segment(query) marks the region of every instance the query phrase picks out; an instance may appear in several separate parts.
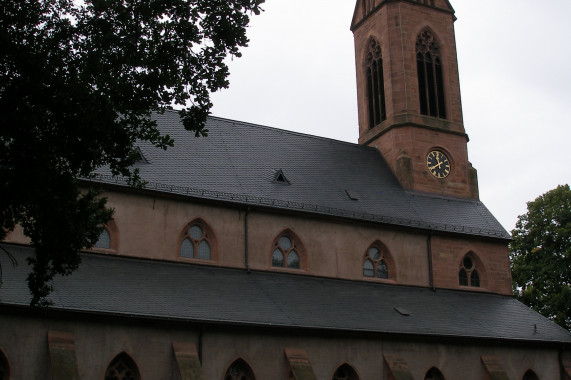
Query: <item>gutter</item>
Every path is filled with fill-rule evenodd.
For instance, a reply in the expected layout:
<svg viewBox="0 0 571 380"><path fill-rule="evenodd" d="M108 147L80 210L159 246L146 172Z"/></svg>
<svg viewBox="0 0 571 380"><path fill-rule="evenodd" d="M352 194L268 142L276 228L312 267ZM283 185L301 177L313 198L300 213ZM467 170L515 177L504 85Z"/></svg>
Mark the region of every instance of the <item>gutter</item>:
<svg viewBox="0 0 571 380"><path fill-rule="evenodd" d="M433 267L432 246L432 239L434 232L433 230L430 230L427 240L427 257L428 261L429 277L429 286L433 291L437 291L436 290L434 283Z"/></svg>

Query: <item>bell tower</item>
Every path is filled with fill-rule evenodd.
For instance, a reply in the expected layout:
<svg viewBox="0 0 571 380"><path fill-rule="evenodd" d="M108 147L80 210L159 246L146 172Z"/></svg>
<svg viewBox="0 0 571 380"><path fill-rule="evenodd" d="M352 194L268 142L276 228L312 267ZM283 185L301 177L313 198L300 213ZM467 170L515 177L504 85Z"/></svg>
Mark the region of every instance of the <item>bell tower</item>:
<svg viewBox="0 0 571 380"><path fill-rule="evenodd" d="M463 123L454 28L454 11L448 0L357 0L351 27L355 43L359 124L359 143L376 147L381 153L402 185L406 189L470 198L478 198L477 173L468 160L467 147L468 138Z"/></svg>

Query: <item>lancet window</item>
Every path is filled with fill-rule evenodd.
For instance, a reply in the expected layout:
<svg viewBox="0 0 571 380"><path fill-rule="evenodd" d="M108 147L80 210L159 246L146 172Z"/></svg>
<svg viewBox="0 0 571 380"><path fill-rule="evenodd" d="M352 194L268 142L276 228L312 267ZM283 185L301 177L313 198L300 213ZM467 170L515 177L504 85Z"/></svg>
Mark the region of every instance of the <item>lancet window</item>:
<svg viewBox="0 0 571 380"><path fill-rule="evenodd" d="M349 365L347 364L343 364L337 368L333 376L332 380L359 380L359 378L357 374L353 368Z"/></svg>
<svg viewBox="0 0 571 380"><path fill-rule="evenodd" d="M296 235L291 230L285 230L275 239L272 248L271 263L272 267L282 268L299 269L302 267L301 263L303 258L304 250L302 243Z"/></svg>
<svg viewBox="0 0 571 380"><path fill-rule="evenodd" d="M374 38L370 38L368 45L366 60L367 91L368 107L369 127L372 128L386 119L385 89L384 86L383 61L381 47L378 41Z"/></svg>
<svg viewBox="0 0 571 380"><path fill-rule="evenodd" d="M248 364L242 359L238 359L232 363L228 369L224 377L224 380L256 380L252 370Z"/></svg>
<svg viewBox="0 0 571 380"><path fill-rule="evenodd" d="M425 29L418 35L416 43L417 68L420 108L421 114L441 118L446 118L445 96L443 78L442 59L440 45L432 32L428 29Z"/></svg>
<svg viewBox="0 0 571 380"><path fill-rule="evenodd" d="M383 279L390 279L392 274L391 271L394 271L394 268L391 268L391 260L389 251L382 243L377 241L369 247L365 255L365 259L363 265L363 277L373 277Z"/></svg>
<svg viewBox="0 0 571 380"><path fill-rule="evenodd" d="M480 277L476 263L475 259L470 255L466 255L462 261L459 272L459 283L461 286L465 286L480 287Z"/></svg>
<svg viewBox="0 0 571 380"><path fill-rule="evenodd" d="M179 254L181 258L185 258L207 260L211 260L215 259L215 240L214 233L207 223L206 223L200 219L196 219L187 225L184 229L182 234Z"/></svg>
<svg viewBox="0 0 571 380"><path fill-rule="evenodd" d="M424 380L445 380L444 377L441 372L437 368L433 367L427 372L424 378Z"/></svg>
<svg viewBox="0 0 571 380"><path fill-rule="evenodd" d="M125 353L122 353L115 357L108 367L105 376L105 380L140 380L140 375L136 364L130 356Z"/></svg>

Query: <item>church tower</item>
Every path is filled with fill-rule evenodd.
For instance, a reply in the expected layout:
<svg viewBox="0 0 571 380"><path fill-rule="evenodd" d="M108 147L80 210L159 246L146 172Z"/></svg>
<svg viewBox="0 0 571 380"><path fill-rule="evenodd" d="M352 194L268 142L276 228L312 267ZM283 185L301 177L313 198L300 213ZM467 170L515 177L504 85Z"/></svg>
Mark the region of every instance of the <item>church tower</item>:
<svg viewBox="0 0 571 380"><path fill-rule="evenodd" d="M359 143L376 147L381 153L402 185L406 189L470 198L478 198L477 173L468 160L467 147L468 138L463 125L454 26L454 11L448 0L357 0L351 28L354 34L356 61L359 122Z"/></svg>

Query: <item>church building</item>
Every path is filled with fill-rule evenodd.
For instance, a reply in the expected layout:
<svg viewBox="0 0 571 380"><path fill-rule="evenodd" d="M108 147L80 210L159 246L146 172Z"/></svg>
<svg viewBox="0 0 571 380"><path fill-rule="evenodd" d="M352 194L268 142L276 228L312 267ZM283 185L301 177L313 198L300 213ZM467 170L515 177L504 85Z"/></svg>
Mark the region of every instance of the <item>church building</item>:
<svg viewBox="0 0 571 380"><path fill-rule="evenodd" d="M357 145L213 116L207 121L208 136L199 138L185 130L175 110L154 116L161 131L174 139L175 146L165 151L143 142L138 144L139 160L136 165L146 185L140 190L104 170L83 185L102 188L114 213L95 247L82 253L82 264L72 275L55 279L50 308L31 308L26 279L29 270L25 258L35 253L18 227L1 244L20 264L13 268L6 254L0 254L3 271L0 292L0 380L523 380L571 380L571 333L518 302L513 296L508 247L510 236L479 199L477 172L468 159L468 137L463 121L454 27L455 13L448 0L357 0L351 24L355 45L359 138Z"/></svg>

